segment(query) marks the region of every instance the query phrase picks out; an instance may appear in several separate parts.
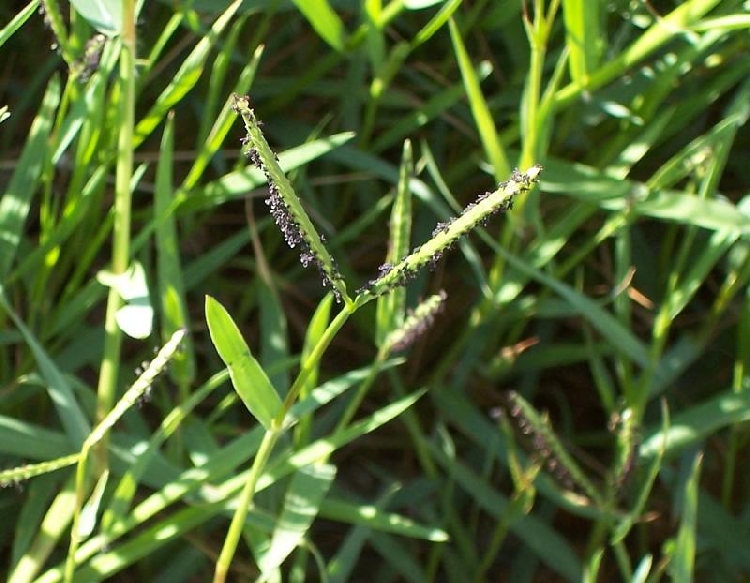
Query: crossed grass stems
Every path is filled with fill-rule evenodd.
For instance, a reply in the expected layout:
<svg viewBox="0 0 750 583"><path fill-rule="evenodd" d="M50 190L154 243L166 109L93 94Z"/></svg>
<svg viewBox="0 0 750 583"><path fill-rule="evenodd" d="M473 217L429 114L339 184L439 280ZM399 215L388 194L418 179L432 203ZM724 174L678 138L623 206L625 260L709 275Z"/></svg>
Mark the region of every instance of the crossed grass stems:
<svg viewBox="0 0 750 583"><path fill-rule="evenodd" d="M301 203L264 136L248 97L233 95L233 109L242 118L247 133L243 140L246 155L266 176L270 193L265 201L288 246L299 249L301 262L304 267L314 265L320 273L323 286L329 288L336 302L343 305L314 350L301 365L300 373L270 422L249 474L218 560L214 577L215 583L224 581L255 493L256 481L268 463L273 446L287 427L284 422L291 408L297 401L308 373L319 360L332 339L348 318L365 304L406 284L426 267L431 268L464 236L477 227L486 224L494 214L512 209L515 198L531 190L539 180L543 167L535 165L523 172L516 170L493 191L482 194L458 216L446 222L437 224L429 240L417 247L396 263L385 263L378 268L378 275L351 295L335 261ZM106 417L91 433L80 452L44 463L24 465L0 472L0 484L9 485L71 465L77 465L75 509L69 550L65 567L65 580L73 580L76 552L82 540L78 535L88 479L89 453L127 411L143 399L153 382L177 351L185 335L185 330L178 330ZM441 312L448 295L442 289L424 300L408 314L401 324L386 335L379 348L378 360L382 361L391 354L404 350L430 328L436 316ZM343 429L350 423L370 384L365 382L339 420L338 428Z"/></svg>
<svg viewBox="0 0 750 583"><path fill-rule="evenodd" d="M287 244L300 250L300 261L305 268L313 264L320 273L324 287L330 288L333 296L342 307L310 355L301 362L300 373L274 415L266 420L266 433L255 457L216 565L214 583L223 583L240 539L247 515L251 507L257 482L270 458L270 454L277 440L284 431L288 413L297 401L308 374L317 364L332 338L350 316L365 304L404 285L426 267L432 267L465 235L477 227L486 224L494 214L512 209L515 198L531 190L539 180L543 168L537 164L523 172L516 170L493 191L484 193L466 207L460 215L436 226L430 239L393 264L384 262L378 269L379 275L357 290L352 298L349 294L344 279L301 203L264 136L248 97L233 95L233 109L243 120L247 134L242 141L248 158L266 176L269 192L265 201ZM593 505L611 516L623 487L631 475L636 449L634 437L618 443L615 468L602 484L594 484L558 439L546 415L541 415L517 393L510 392L507 399L507 416L501 425L510 440L514 430L525 440L531 461L526 470L519 470L520 464L514 459L516 477L522 480L536 474L542 467L573 497L582 503ZM398 326L385 336L380 344L376 361L381 363L390 355L405 349L430 328L436 316L442 309L447 298L446 292L442 290L422 301ZM334 434L347 428L372 381L364 382L339 419ZM626 409L615 422L621 426L629 426L630 417Z"/></svg>
<svg viewBox="0 0 750 583"><path fill-rule="evenodd" d="M267 429L240 497L216 566L214 583L223 583L240 539L245 520L251 507L257 481L269 459L271 450L284 430L285 417L298 398L306 379L337 332L349 317L365 304L405 284L426 267L433 266L465 235L478 226L485 224L494 214L511 209L515 198L528 191L538 182L542 169L538 164L522 172L515 170L507 181L501 182L494 191L485 193L466 207L460 216L436 226L429 241L415 248L395 264L385 263L378 270L379 275L357 290L354 297L350 296L345 282L332 257L279 164L278 159L266 141L248 97L234 94L232 98L233 109L243 120L246 132L243 142L245 152L252 163L265 174L270 192L265 201L287 244L292 248L299 248L301 264L305 267L314 265L321 275L323 286L330 289L337 302L343 306L311 353L301 365L299 374L273 418L267 421ZM398 328L387 335L379 349L378 360L382 360L390 354L406 348L428 329L448 296L443 290L422 302ZM369 385L365 382L338 422L337 429L344 429L351 420Z"/></svg>

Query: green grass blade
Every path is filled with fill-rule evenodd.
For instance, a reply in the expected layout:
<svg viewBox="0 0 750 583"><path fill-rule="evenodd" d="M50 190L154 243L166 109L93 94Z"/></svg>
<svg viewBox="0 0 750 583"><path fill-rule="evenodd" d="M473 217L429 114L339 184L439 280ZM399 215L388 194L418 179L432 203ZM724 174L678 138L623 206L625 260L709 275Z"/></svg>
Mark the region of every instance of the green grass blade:
<svg viewBox="0 0 750 583"><path fill-rule="evenodd" d="M74 448L67 441L64 434L41 426L5 416L0 416L0 453L6 456L19 457L29 460L39 460L43 461L57 459L71 453Z"/></svg>
<svg viewBox="0 0 750 583"><path fill-rule="evenodd" d="M131 519L128 515L133 499L137 492L137 485L144 479L151 461L156 457L159 449L169 437L182 427L187 417L194 413L194 409L201 403L218 387L226 381L226 372L215 375L183 401L178 404L164 419L159 428L149 440L148 445L143 447L138 453L136 460L121 477L108 507L102 517L102 532L117 533L122 522Z"/></svg>
<svg viewBox="0 0 750 583"><path fill-rule="evenodd" d="M421 558L415 555L410 547L405 545L401 539L383 534L379 532L371 532L367 541L370 546L377 551L387 564L390 569L398 576L398 580L407 583L422 583L425 579L425 567L421 562Z"/></svg>
<svg viewBox="0 0 750 583"><path fill-rule="evenodd" d="M624 211L634 207L637 215L674 223L699 226L714 230L736 229L741 232L747 232L749 228L745 216L735 205L722 198L703 198L681 191L653 188L636 181L622 180L610 177L604 172L580 165L564 164L554 160L547 160L542 187L547 193L558 193L577 198L583 202L594 203L608 211Z"/></svg>
<svg viewBox="0 0 750 583"><path fill-rule="evenodd" d="M405 516L385 511L377 507L366 504L357 504L336 498L330 498L323 502L320 511L320 515L330 520L335 520L351 524L366 526L374 530L393 534L404 537L422 539L434 542L446 542L449 538L449 534L440 528L422 525Z"/></svg>
<svg viewBox="0 0 750 583"><path fill-rule="evenodd" d="M49 476L42 479L31 482L26 485L29 491L29 498L23 501L18 511L17 533L13 542L12 556L7 564L12 567L10 572L19 579L24 578L16 575L23 562L30 566L34 564L40 566L40 557L32 553L31 546L39 531L40 525L49 506L53 501L62 484L59 476ZM33 576L29 574L24 581L32 580Z"/></svg>
<svg viewBox="0 0 750 583"><path fill-rule="evenodd" d="M274 418L278 415L282 408L281 399L258 362L252 355L237 326L221 304L209 296L206 296L205 311L211 339L218 353L229 370L233 386L243 403L264 428L270 429Z"/></svg>
<svg viewBox="0 0 750 583"><path fill-rule="evenodd" d="M411 144L407 139L404 144L397 192L391 212L389 224L390 230L388 253L384 262L393 265L410 252L412 225L412 208L410 183L414 170L413 156ZM377 299L375 340L377 345L381 346L387 335L402 324L405 315L406 293L405 288L398 288L389 293Z"/></svg>
<svg viewBox="0 0 750 583"><path fill-rule="evenodd" d="M70 385L56 364L36 338L12 309L5 296L2 286L0 286L0 305L10 317L28 345L33 354L45 383L49 397L56 410L70 444L77 449L82 445L89 434L90 428L85 416Z"/></svg>
<svg viewBox="0 0 750 583"><path fill-rule="evenodd" d="M511 166L500 137L497 131L494 120L486 100L481 90L475 71L465 47L461 34L455 22L451 19L449 25L454 50L461 72L467 96L485 154L492 166L494 178L499 182L509 175L511 171Z"/></svg>
<svg viewBox="0 0 750 583"><path fill-rule="evenodd" d="M495 244L495 251L504 256L508 263L520 272L542 283L553 290L594 327L600 334L631 359L643 367L647 366L648 356L644 343L637 338L629 328L623 326L621 322L610 313L606 311L596 302L569 286L529 266L521 260Z"/></svg>
<svg viewBox="0 0 750 583"><path fill-rule="evenodd" d="M616 58L607 61L598 69L589 75L589 81L586 88L574 82L563 88L557 93L555 102L559 106L566 105L579 96L584 89L592 90L597 89L629 70L653 52L665 46L672 38L683 34L685 30L699 22L702 17L719 4L722 0L689 0L675 7L672 13L656 19L653 24L630 45L620 52Z"/></svg>
<svg viewBox="0 0 750 583"><path fill-rule="evenodd" d="M570 581L579 581L582 571L582 564L569 542L558 533L540 517L530 514L521 521L514 524L511 529L534 553L539 560ZM505 513L512 510L509 499L497 491L485 480L464 463L449 459L433 445L431 448L438 462L442 465L452 464L451 471L457 482L476 503L495 520L502 520Z"/></svg>
<svg viewBox="0 0 750 583"><path fill-rule="evenodd" d="M327 294L318 305L307 328L300 358L300 362L305 362L321 339L330 322L331 309L333 301L333 294ZM298 403L291 408L291 414L297 414L300 405L313 394L315 388L318 384L318 378L320 370L320 362L311 369L307 379L300 390ZM313 422L312 412L301 416L298 427L295 431L295 443L300 447L309 443L312 434Z"/></svg>
<svg viewBox="0 0 750 583"><path fill-rule="evenodd" d="M293 453L286 459L276 464L259 480L258 491L274 483L280 478L289 474L299 467L316 462L320 459L329 457L343 446L361 436L372 432L400 415L415 403L424 395L425 391L420 390L399 399L379 409L369 416L355 423L324 438L319 439L303 449Z"/></svg>
<svg viewBox="0 0 750 583"><path fill-rule="evenodd" d="M265 370L269 370L269 380L273 386L278 387L283 391L290 385L287 367L278 367L279 363L290 360L289 334L287 322L280 296L269 273L266 273L256 285L260 330L261 334L259 352L259 360Z"/></svg>
<svg viewBox="0 0 750 583"><path fill-rule="evenodd" d="M440 10L430 20L415 36L410 43L410 49L414 49L427 41L434 36L437 31L444 26L461 4L463 0L449 0L442 3Z"/></svg>
<svg viewBox="0 0 750 583"><path fill-rule="evenodd" d="M340 52L344 51L345 40L346 32L343 23L340 18L332 8L327 0L293 0L293 2L323 40L336 50Z"/></svg>
<svg viewBox="0 0 750 583"><path fill-rule="evenodd" d="M48 84L41 107L31 126L26 144L16 165L10 183L0 199L0 281L5 281L21 241L21 237L31 206L31 199L37 189L38 182L44 169L48 163L50 154L48 143L54 117L60 98L60 84L58 76L54 76Z"/></svg>
<svg viewBox="0 0 750 583"><path fill-rule="evenodd" d="M269 548L256 560L263 574L267 574L281 566L291 552L299 546L309 529L319 510L321 504L329 489L336 474L335 466L328 464L313 464L299 468L292 478L285 496L283 510L277 521L276 527L272 535Z"/></svg>
<svg viewBox="0 0 750 583"><path fill-rule="evenodd" d="M179 70L175 75L146 115L136 126L133 139L133 148L141 144L154 130L170 109L176 106L190 90L194 88L200 77L212 46L216 41L242 3L242 0L235 0L214 23L210 33L201 39L193 51L183 62Z"/></svg>
<svg viewBox="0 0 750 583"><path fill-rule="evenodd" d="M598 67L598 58L601 47L601 40L599 35L600 3L583 0L562 0L562 8L566 33L566 43L569 53L569 65L571 78L573 82L585 87L588 74Z"/></svg>
<svg viewBox="0 0 750 583"><path fill-rule="evenodd" d="M56 545L63 540L72 519L75 506L75 494L73 486L72 478L63 485L60 491L47 507L47 511L41 523L37 534L28 551L14 567L7 583L28 583L42 579L50 573L49 569L38 579L34 579L44 566L47 559L54 550ZM58 576L56 581L60 581L62 577Z"/></svg>
<svg viewBox="0 0 750 583"><path fill-rule="evenodd" d="M206 137L197 144L198 154L194 163L181 185L180 190L186 192L192 191L196 186L216 154L225 146L226 137L234 123L235 118L230 106L232 96L228 95ZM254 80L263 52L263 47L258 47L249 63L242 70L233 89L233 93L246 94ZM209 118L204 122L208 124Z"/></svg>
<svg viewBox="0 0 750 583"><path fill-rule="evenodd" d="M668 570L672 575L674 581L678 581L682 583L691 583L694 579L694 571L698 531L697 514L700 471L703 457L701 453L694 457L692 467L683 484L682 503L680 510L680 516L679 527L674 547L673 562L669 565Z"/></svg>
<svg viewBox="0 0 750 583"><path fill-rule="evenodd" d="M427 126L443 115L464 98L465 92L463 83L456 83L445 88L436 88L435 93L430 95L428 99L417 108L408 112L381 133L374 137L370 147L373 152L380 152L407 138L421 128ZM480 62L476 68L475 75L480 82L487 78L493 70L487 62Z"/></svg>
<svg viewBox="0 0 750 583"><path fill-rule="evenodd" d="M174 119L171 115L167 121L161 145L161 154L156 172L156 187L154 199L155 237L158 277L158 295L161 301L162 323L162 335L166 339L179 329L190 330L183 272L179 250L179 242L174 214L170 210L174 208L172 176ZM182 348L173 358L169 373L181 389L183 397L186 397L186 389L193 382L195 375L195 358L191 336L187 335L182 344Z"/></svg>
<svg viewBox="0 0 750 583"><path fill-rule="evenodd" d="M22 27L37 10L41 0L33 0L22 9L19 11L7 25L0 30L0 46L1 48L13 34Z"/></svg>
<svg viewBox="0 0 750 583"><path fill-rule="evenodd" d="M640 457L644 460L648 460L659 454L663 446L666 456L674 455L720 429L735 423L747 421L750 417L750 396L746 393L736 394L729 391L725 391L716 396L697 405L690 406L675 416L673 421L668 429L653 430L648 432L640 448Z"/></svg>

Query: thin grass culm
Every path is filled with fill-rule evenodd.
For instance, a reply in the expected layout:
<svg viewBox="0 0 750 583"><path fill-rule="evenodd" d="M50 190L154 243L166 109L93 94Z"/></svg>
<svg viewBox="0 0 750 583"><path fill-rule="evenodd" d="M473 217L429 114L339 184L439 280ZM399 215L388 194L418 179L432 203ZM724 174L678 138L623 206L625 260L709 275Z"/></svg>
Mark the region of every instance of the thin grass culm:
<svg viewBox="0 0 750 583"><path fill-rule="evenodd" d="M135 125L135 87L136 81L135 60L136 49L135 0L123 0L122 5L122 27L120 58L120 105L118 113L121 128L118 139L116 182L112 239L111 272L116 275L126 272L130 264L133 159L132 137ZM104 355L101 363L97 394L97 421L103 420L109 413L116 400L116 386L121 354L122 331L117 321L117 313L123 304L123 299L115 286L109 288L105 322ZM104 471L108 466L106 439L93 453L98 472Z"/></svg>

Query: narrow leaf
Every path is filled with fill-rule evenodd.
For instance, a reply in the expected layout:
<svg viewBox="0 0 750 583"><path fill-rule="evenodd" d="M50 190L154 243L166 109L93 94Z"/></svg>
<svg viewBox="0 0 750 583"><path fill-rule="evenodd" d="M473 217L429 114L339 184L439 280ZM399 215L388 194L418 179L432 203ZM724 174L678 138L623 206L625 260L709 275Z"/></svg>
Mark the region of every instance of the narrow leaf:
<svg viewBox="0 0 750 583"><path fill-rule="evenodd" d="M54 117L54 112L60 101L60 87L59 78L54 76L47 87L39 113L33 122L23 152L15 165L15 169L9 185L0 199L0 281L4 280L14 259L31 205L31 199L34 193L45 162L51 154L47 142Z"/></svg>
<svg viewBox="0 0 750 583"><path fill-rule="evenodd" d="M345 42L345 28L340 18L331 7L327 0L293 0L294 3L315 30L325 42L338 51L343 51Z"/></svg>
<svg viewBox="0 0 750 583"><path fill-rule="evenodd" d="M493 167L494 178L499 181L510 173L511 169L506 153L500 139L493 117L486 100L481 90L479 82L458 28L454 21L450 19L449 26L455 54L460 67L467 96L485 153Z"/></svg>
<svg viewBox="0 0 750 583"><path fill-rule="evenodd" d="M83 443L89 433L89 426L85 416L78 403L72 388L55 363L48 355L32 333L24 324L17 314L13 311L4 294L2 287L0 285L0 306L4 309L16 326L31 350L41 373L47 385L46 387L49 397L56 409L61 422L72 445L77 448Z"/></svg>
<svg viewBox="0 0 750 583"><path fill-rule="evenodd" d="M335 466L328 464L316 464L301 467L292 479L285 497L284 507L271 539L270 546L265 554L257 560L262 572L267 574L279 567L293 550L298 547L318 513L322 501L327 493L336 474Z"/></svg>
<svg viewBox="0 0 750 583"><path fill-rule="evenodd" d="M167 338L178 329L190 329L184 280L180 254L179 241L174 213L174 194L172 177L174 140L174 116L168 116L161 145L161 153L157 167L156 186L154 197L154 211L156 230L154 239L157 253L158 295L161 301L163 337ZM170 376L182 387L188 386L195 377L194 349L190 335L183 340L182 350L176 354L169 369Z"/></svg>

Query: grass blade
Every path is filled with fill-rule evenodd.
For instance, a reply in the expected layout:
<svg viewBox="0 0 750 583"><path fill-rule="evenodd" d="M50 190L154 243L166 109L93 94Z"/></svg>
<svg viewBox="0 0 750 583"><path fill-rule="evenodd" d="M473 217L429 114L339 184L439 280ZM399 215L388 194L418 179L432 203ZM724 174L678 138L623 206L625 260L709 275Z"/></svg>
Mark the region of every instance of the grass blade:
<svg viewBox="0 0 750 583"><path fill-rule="evenodd" d="M48 163L50 154L48 142L56 108L58 107L60 98L60 84L58 76L54 76L48 84L41 107L31 126L26 144L18 161L7 189L0 200L0 281L5 281L21 240L21 235L30 210L32 197L37 189L37 185L43 170Z"/></svg>
<svg viewBox="0 0 750 583"><path fill-rule="evenodd" d="M332 8L327 0L293 0L293 2L323 40L336 50L340 52L344 52L345 38L345 29L342 21Z"/></svg>
<svg viewBox="0 0 750 583"><path fill-rule="evenodd" d="M336 474L335 466L328 464L314 464L299 468L293 477L286 493L283 510L277 521L268 549L258 558L257 562L263 574L268 575L272 571L281 566L291 552L299 546L319 511L320 505L327 493Z"/></svg>
<svg viewBox="0 0 750 583"><path fill-rule="evenodd" d="M233 386L240 398L251 413L266 430L270 429L273 421L282 409L281 399L258 362L252 355L239 330L231 317L219 302L206 295L205 311L212 342L229 371Z"/></svg>
<svg viewBox="0 0 750 583"><path fill-rule="evenodd" d="M453 19L450 19L449 26L454 50L462 75L467 96L485 154L492 165L495 180L499 182L511 173L511 167L506 152L496 128L494 120L482 91L459 30Z"/></svg>
<svg viewBox="0 0 750 583"><path fill-rule="evenodd" d="M587 77L598 65L598 53L602 44L599 35L600 3L581 0L561 0L566 32L566 42L569 53L569 65L571 78L573 82L585 87Z"/></svg>

